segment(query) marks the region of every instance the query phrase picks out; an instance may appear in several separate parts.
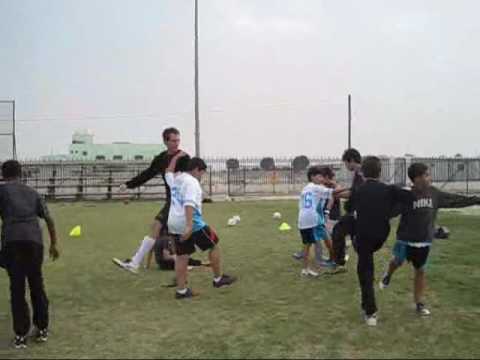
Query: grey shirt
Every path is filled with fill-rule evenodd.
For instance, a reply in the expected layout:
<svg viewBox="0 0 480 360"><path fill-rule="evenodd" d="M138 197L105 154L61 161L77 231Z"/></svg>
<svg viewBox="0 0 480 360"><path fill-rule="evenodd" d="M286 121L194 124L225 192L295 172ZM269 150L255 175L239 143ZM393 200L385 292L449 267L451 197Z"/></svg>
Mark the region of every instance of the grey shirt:
<svg viewBox="0 0 480 360"><path fill-rule="evenodd" d="M39 194L33 189L19 182L9 182L4 184L0 185L0 216L2 220L2 224L1 235L2 245L12 242L32 242L43 245L42 232L38 219L42 218L47 220L51 219L46 204Z"/></svg>

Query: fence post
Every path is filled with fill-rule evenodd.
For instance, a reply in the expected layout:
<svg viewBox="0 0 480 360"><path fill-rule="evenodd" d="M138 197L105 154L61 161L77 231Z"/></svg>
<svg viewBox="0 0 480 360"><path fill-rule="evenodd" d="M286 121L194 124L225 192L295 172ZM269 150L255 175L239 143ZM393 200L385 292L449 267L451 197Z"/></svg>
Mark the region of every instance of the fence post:
<svg viewBox="0 0 480 360"><path fill-rule="evenodd" d="M244 167L243 170L243 181L244 195L246 195L246 183L247 185L246 178L246 167Z"/></svg>
<svg viewBox="0 0 480 360"><path fill-rule="evenodd" d="M82 164L80 174L79 183L77 187L77 192L76 196L77 200L81 200L83 197L83 185L84 167Z"/></svg>
<svg viewBox="0 0 480 360"><path fill-rule="evenodd" d="M468 196L469 192L469 180L470 164L470 159L467 159L466 162L466 193Z"/></svg>
<svg viewBox="0 0 480 360"><path fill-rule="evenodd" d="M108 183L107 190L107 199L110 200L112 199L112 184L113 182L112 171L110 168L109 172L109 176L107 180L107 185Z"/></svg>
<svg viewBox="0 0 480 360"><path fill-rule="evenodd" d="M49 183L47 187L47 197L45 197L49 200L54 200L55 198L55 190L56 174L57 172L55 166L52 171L52 176L48 179Z"/></svg>
<svg viewBox="0 0 480 360"><path fill-rule="evenodd" d="M230 168L227 168L227 196L230 196Z"/></svg>
<svg viewBox="0 0 480 360"><path fill-rule="evenodd" d="M212 170L210 166L209 171L209 196L211 199L212 195Z"/></svg>

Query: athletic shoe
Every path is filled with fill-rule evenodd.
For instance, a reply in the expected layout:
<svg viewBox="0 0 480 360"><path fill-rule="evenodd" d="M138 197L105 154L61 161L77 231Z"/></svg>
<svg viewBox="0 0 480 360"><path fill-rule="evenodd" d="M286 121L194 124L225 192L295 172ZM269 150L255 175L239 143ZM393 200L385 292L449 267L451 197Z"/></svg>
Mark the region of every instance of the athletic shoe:
<svg viewBox="0 0 480 360"><path fill-rule="evenodd" d="M416 313L420 316L427 316L431 315L431 313L427 307L422 303L417 303L416 306Z"/></svg>
<svg viewBox="0 0 480 360"><path fill-rule="evenodd" d="M138 274L138 267L134 266L131 262L122 261L116 258L113 258L112 261L113 263L121 268L130 272L134 274Z"/></svg>
<svg viewBox="0 0 480 360"><path fill-rule="evenodd" d="M367 326L373 326L371 327L377 326L377 316L375 312L374 314L370 315L365 315L364 319Z"/></svg>
<svg viewBox="0 0 480 360"><path fill-rule="evenodd" d="M47 328L41 330L40 331L39 329L36 335L36 342L42 343L43 342L47 342L49 333Z"/></svg>
<svg viewBox="0 0 480 360"><path fill-rule="evenodd" d="M315 271L314 271L311 269L307 269L308 275L314 277L318 277L319 275L319 273Z"/></svg>
<svg viewBox="0 0 480 360"><path fill-rule="evenodd" d="M323 261L319 261L318 264L321 267L333 268L336 265L334 261L328 260L321 260Z"/></svg>
<svg viewBox="0 0 480 360"><path fill-rule="evenodd" d="M16 335L13 341L13 347L16 349L23 349L27 348L27 344L26 337L24 336L20 336Z"/></svg>
<svg viewBox="0 0 480 360"><path fill-rule="evenodd" d="M304 256L303 252L297 252L293 254L292 253L292 257L296 260L302 260Z"/></svg>
<svg viewBox="0 0 480 360"><path fill-rule="evenodd" d="M318 277L319 275L319 273L314 271L310 269L302 269L301 274L303 276L307 276Z"/></svg>
<svg viewBox="0 0 480 360"><path fill-rule="evenodd" d="M231 276L224 274L219 281L213 281L213 285L215 288L219 288L224 286L228 286L232 284L236 281L237 281L237 278L233 276Z"/></svg>
<svg viewBox="0 0 480 360"><path fill-rule="evenodd" d="M345 265L339 265L335 264L333 268L328 271L327 273L331 275L343 273L346 273L347 271L347 269Z"/></svg>
<svg viewBox="0 0 480 360"><path fill-rule="evenodd" d="M199 295L199 294L195 292L190 288L188 288L185 294L182 294L177 291L175 293L175 299L179 300L182 299L186 299L194 297Z"/></svg>
<svg viewBox="0 0 480 360"><path fill-rule="evenodd" d="M385 273L382 278L382 279L379 284L379 288L382 290L387 288L389 285L391 278L387 273Z"/></svg>

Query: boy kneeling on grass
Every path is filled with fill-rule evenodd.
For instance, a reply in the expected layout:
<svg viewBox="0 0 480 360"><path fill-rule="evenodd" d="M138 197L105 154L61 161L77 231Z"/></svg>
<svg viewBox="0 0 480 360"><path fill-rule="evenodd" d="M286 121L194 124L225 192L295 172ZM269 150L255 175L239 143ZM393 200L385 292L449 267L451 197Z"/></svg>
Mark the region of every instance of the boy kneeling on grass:
<svg viewBox="0 0 480 360"><path fill-rule="evenodd" d="M400 209L401 217L397 232L397 240L393 249L393 257L379 285L382 290L389 286L393 274L406 260L411 262L415 270L413 295L417 314L424 316L430 315L430 311L425 305L423 297L426 285L425 269L435 231L435 222L437 214L439 208L460 208L480 204L480 198L476 196L470 197L447 193L441 191L431 185L432 181L428 166L422 163L413 163L408 169L408 176L413 183L410 200L403 202Z"/></svg>

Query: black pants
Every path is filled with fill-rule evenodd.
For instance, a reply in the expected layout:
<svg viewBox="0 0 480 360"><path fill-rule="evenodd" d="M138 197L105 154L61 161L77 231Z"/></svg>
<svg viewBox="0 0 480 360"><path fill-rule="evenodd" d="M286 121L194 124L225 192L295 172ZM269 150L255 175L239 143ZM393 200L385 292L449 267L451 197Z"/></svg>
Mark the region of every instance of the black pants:
<svg viewBox="0 0 480 360"><path fill-rule="evenodd" d="M374 240L370 238L368 243L361 238L357 238L354 242L354 247L358 255L357 272L361 290L361 306L367 315L373 315L377 310L375 298L374 283L374 253L382 247L387 237L382 237Z"/></svg>
<svg viewBox="0 0 480 360"><path fill-rule="evenodd" d="M13 319L13 328L16 335L26 336L30 328L31 323L29 307L25 298L27 279L30 289L30 295L33 311L33 322L39 329L43 329L47 328L49 323L48 306L48 300L45 292L42 273L43 253L43 246L30 242L8 243L5 249L6 266L10 281L10 285L11 307Z"/></svg>
<svg viewBox="0 0 480 360"><path fill-rule="evenodd" d="M355 219L352 215L343 215L334 227L332 233L332 244L335 262L339 265L345 265L346 240L346 236L349 235L353 239Z"/></svg>

